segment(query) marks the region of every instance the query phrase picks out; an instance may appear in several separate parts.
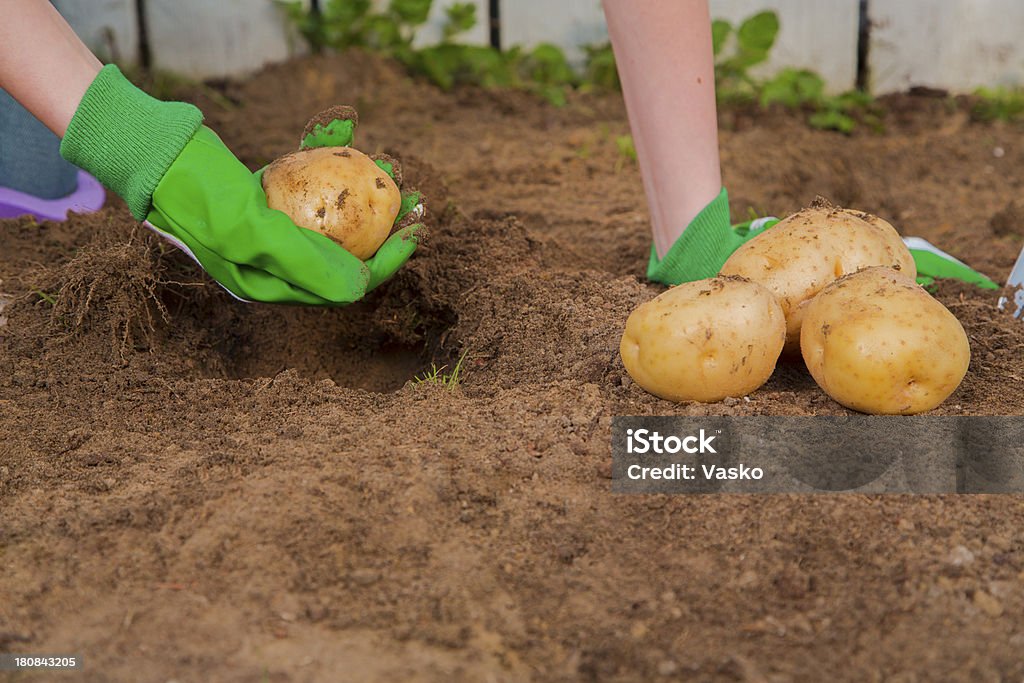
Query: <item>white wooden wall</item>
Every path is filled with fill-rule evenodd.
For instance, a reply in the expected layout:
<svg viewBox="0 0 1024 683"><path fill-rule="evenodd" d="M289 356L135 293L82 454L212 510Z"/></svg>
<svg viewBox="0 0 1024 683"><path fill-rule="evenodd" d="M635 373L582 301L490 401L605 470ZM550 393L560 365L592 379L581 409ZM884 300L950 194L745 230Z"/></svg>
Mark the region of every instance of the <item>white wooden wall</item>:
<svg viewBox="0 0 1024 683"><path fill-rule="evenodd" d="M870 0L869 13L873 26L869 57L872 88L877 93L901 91L915 85L945 88L955 92L970 91L980 86L1006 85L1011 86L1024 84L1024 0Z"/></svg>
<svg viewBox="0 0 1024 683"><path fill-rule="evenodd" d="M539 43L551 43L564 47L570 61L576 65L582 64L584 57L583 45L608 41L608 36L600 0L500 0L501 44L505 47L520 45L531 47Z"/></svg>
<svg viewBox="0 0 1024 683"><path fill-rule="evenodd" d="M302 38L290 28L281 8L268 0L146 0L145 7L149 45L152 62L157 67L195 78L243 74L258 69L266 64L283 60L305 49Z"/></svg>
<svg viewBox="0 0 1024 683"><path fill-rule="evenodd" d="M71 25L82 40L104 61L115 61L119 63L131 63L137 60L139 45L138 26L134 0L54 0L54 5Z"/></svg>
<svg viewBox="0 0 1024 683"><path fill-rule="evenodd" d="M1024 76L1024 0L871 0L872 41L869 53L873 92L881 94L923 84L963 92L985 85L1022 85ZM149 41L154 66L197 78L245 74L305 50L301 39L289 28L274 0L145 0ZM821 74L833 92L848 89L855 83L859 0L709 0L712 16L737 22L759 11L772 8L780 15L781 31L770 62L757 70L764 76L786 66L809 68ZM576 64L582 61L581 45L608 40L599 0L501 0L502 45L554 43L564 47ZM134 0L53 0L79 34L104 59L130 63L137 58L139 42ZM446 5L455 0L436 0L431 19L419 32L417 43L430 44L439 38ZM460 39L479 44L488 43L487 0L472 0L477 6L478 25Z"/></svg>
<svg viewBox="0 0 1024 683"><path fill-rule="evenodd" d="M757 75L769 75L783 67L790 66L812 69L820 73L833 91L843 91L853 87L856 79L859 23L859 0L710 0L711 17L726 19L736 25L744 19L760 11L771 9L779 15L781 30L769 62L758 70ZM521 44L531 46L541 42L549 42L566 47L571 61L582 65L584 54L579 45L608 41L600 0L501 0L502 45Z"/></svg>
<svg viewBox="0 0 1024 683"><path fill-rule="evenodd" d="M768 62L754 71L757 76L768 76L785 67L807 68L820 74L832 92L840 92L854 88L856 80L859 31L859 0L709 0L712 17L725 19L736 25L759 11L772 9L779 15L780 31Z"/></svg>

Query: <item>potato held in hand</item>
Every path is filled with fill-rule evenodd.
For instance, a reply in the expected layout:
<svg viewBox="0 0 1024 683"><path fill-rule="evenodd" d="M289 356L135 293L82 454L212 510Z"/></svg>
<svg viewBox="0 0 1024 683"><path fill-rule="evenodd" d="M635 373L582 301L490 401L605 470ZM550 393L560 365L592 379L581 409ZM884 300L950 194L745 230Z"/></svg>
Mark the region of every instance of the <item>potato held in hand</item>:
<svg viewBox="0 0 1024 683"><path fill-rule="evenodd" d="M269 207L285 212L296 225L319 232L331 238L358 258L365 260L372 256L387 238L401 207L401 195L396 183L366 155L349 147L321 147L301 150L279 158L267 167L261 176Z"/></svg>
<svg viewBox="0 0 1024 683"><path fill-rule="evenodd" d="M801 336L801 348L804 360L816 382L836 401L858 411L876 414L913 414L929 410L939 405L957 388L966 373L970 359L970 346L962 326L953 314L909 277L892 269L875 267L845 277L826 288L806 307Z"/></svg>
<svg viewBox="0 0 1024 683"><path fill-rule="evenodd" d="M634 380L647 391L667 400L713 402L729 396L742 396L758 388L771 376L781 351L785 337L785 320L778 302L765 288L741 278L717 277L676 286L635 309L629 317L620 345L620 352L624 366Z"/></svg>
<svg viewBox="0 0 1024 683"><path fill-rule="evenodd" d="M799 349L800 331L805 307L813 297L827 285L846 274L871 266L894 267L913 278L916 274L915 263L896 230L884 220L864 213L836 207L819 198L812 206L788 217L740 247L723 265L721 274L742 276L763 285L777 296L787 319L787 351L795 352Z"/></svg>

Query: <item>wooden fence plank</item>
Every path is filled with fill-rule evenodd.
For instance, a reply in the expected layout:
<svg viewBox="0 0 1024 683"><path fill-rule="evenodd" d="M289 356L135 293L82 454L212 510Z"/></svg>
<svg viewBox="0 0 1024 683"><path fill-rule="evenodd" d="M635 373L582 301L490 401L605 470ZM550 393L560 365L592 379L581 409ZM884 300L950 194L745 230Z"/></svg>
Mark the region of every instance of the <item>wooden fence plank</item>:
<svg viewBox="0 0 1024 683"><path fill-rule="evenodd" d="M305 43L288 24L281 9L271 0L221 0L215 3L204 0L146 0L147 29L153 66L195 78L243 75L256 70L268 63L280 61L305 50Z"/></svg>
<svg viewBox="0 0 1024 683"><path fill-rule="evenodd" d="M138 24L133 0L55 0L54 5L75 31L80 38L101 60L126 65L135 64L138 59L139 47Z"/></svg>
<svg viewBox="0 0 1024 683"><path fill-rule="evenodd" d="M197 78L244 74L258 69L267 63L280 61L305 50L304 42L288 24L279 8L272 0L224 0L214 3L203 0L146 0L147 25L154 66ZM434 3L429 21L417 31L417 45L431 44L439 41L445 21L445 8L456 0L440 0ZM487 0L471 0L477 7L477 25L459 37L459 42L485 44L489 42ZM379 8L386 5L389 0L375 0Z"/></svg>
<svg viewBox="0 0 1024 683"><path fill-rule="evenodd" d="M500 0L500 19L501 43L503 48L519 45L531 47L539 43L552 43L563 48L572 63L578 66L583 63L585 54L581 46L589 44L607 42L608 36L600 0Z"/></svg>
<svg viewBox="0 0 1024 683"><path fill-rule="evenodd" d="M1024 45L1019 38L1024 25L1024 4L1018 0L872 0L868 8L872 25L869 61L872 89L877 94L904 90L916 85L947 89L956 92L970 91L980 86L1019 85L1024 81Z"/></svg>
<svg viewBox="0 0 1024 683"><path fill-rule="evenodd" d="M712 17L726 19L735 24L760 11L770 9L777 12L780 22L780 32L768 62L754 71L757 76L768 76L786 67L804 68L817 72L825 81L830 92L841 92L853 88L856 83L860 12L858 0L710 0Z"/></svg>

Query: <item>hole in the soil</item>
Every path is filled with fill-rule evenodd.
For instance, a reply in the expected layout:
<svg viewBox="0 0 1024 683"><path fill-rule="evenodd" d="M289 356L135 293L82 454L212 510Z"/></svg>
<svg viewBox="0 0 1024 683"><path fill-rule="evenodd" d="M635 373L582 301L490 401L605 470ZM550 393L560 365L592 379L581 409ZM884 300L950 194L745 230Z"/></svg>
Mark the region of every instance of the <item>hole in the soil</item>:
<svg viewBox="0 0 1024 683"><path fill-rule="evenodd" d="M407 383L428 374L433 364L442 365L457 349L448 348L445 341L456 318L445 310L425 310L396 299L378 298L370 302L360 302L344 308L284 307L263 306L217 301L208 307L194 306L171 311L177 317L175 329L180 336L191 341L183 351L185 371L215 378L246 379L271 378L290 370L306 380L330 379L342 387L381 393L397 391Z"/></svg>
<svg viewBox="0 0 1024 683"><path fill-rule="evenodd" d="M340 386L367 391L385 393L399 390L409 381L422 374L430 364L423 344L404 344L388 341L371 348L364 346L355 346L348 348L309 348L303 353L284 358L279 354L259 354L243 353L235 357L228 371L230 376L236 379L249 379L261 377L272 377L285 370L295 369L304 377L317 380L329 378Z"/></svg>

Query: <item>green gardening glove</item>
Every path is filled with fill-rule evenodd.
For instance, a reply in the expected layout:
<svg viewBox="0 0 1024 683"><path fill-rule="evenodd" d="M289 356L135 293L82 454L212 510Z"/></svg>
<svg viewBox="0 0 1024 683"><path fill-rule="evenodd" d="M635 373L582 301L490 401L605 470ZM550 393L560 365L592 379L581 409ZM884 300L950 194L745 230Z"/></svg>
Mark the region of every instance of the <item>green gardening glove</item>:
<svg viewBox="0 0 1024 683"><path fill-rule="evenodd" d="M201 125L202 114L190 104L156 101L128 82L114 65L104 67L86 92L61 144L62 156L85 169L126 200L134 216L184 250L233 295L241 300L318 305L345 305L358 300L400 268L417 247L419 225L410 225L392 235L374 256L364 263L322 234L295 226L284 213L267 208L259 173L251 174L211 130ZM416 209L419 196L410 195L403 203L402 222ZM339 127L348 129L348 136L336 139L339 144L349 144L355 124L354 116Z"/></svg>
<svg viewBox="0 0 1024 683"><path fill-rule="evenodd" d="M724 187L718 196L694 218L663 258L659 259L652 244L647 273L647 279L669 285L715 277L727 259L738 247L778 222L776 218L764 218L731 227L727 192Z"/></svg>
<svg viewBox="0 0 1024 683"><path fill-rule="evenodd" d="M930 289L934 287L936 279L952 279L975 285L983 289L998 289L999 287L994 281L923 239L918 237L905 237L903 240L915 262L918 283Z"/></svg>
<svg viewBox="0 0 1024 683"><path fill-rule="evenodd" d="M719 196L699 213L660 261L652 245L647 274L648 279L670 285L717 276L725 261L739 246L779 222L777 218L763 218L730 227L727 193L724 187ZM990 279L921 238L907 237L904 241L914 260L918 274L917 281L926 287L932 287L938 278L959 280L986 289L997 289L998 285Z"/></svg>

